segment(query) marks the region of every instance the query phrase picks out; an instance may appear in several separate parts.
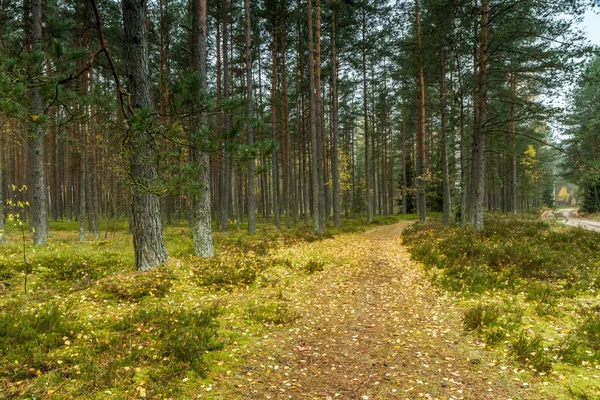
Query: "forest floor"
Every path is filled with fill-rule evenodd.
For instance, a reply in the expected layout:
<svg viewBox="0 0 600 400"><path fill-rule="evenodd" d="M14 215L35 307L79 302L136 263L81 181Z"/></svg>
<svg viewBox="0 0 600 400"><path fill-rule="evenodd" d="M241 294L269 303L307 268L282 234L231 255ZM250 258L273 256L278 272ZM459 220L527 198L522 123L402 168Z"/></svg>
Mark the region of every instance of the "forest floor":
<svg viewBox="0 0 600 400"><path fill-rule="evenodd" d="M215 392L207 397L251 399L414 399L419 398L442 399L487 399L548 398L539 394L538 379L526 380L505 360L496 360L474 337L466 335L462 329L461 312L453 303L452 299L442 295L429 285L419 264L414 263L401 241L402 230L410 223L403 222L391 226L381 227L362 234L347 235L317 243L295 246L284 251L287 256L296 257L312 252L344 260L340 265L295 282L285 293L289 300L297 305L302 318L291 326L273 330L255 343L251 353L245 355L243 369L232 378L210 387Z"/></svg>
<svg viewBox="0 0 600 400"><path fill-rule="evenodd" d="M528 296L527 288L504 293L490 286L471 296L446 288L428 266L431 261L441 268L449 258L441 253L452 250L475 233L450 227L449 234L436 223L415 226L403 217L377 218L378 226L366 231L362 222L346 221L345 230L316 237L307 227L289 231L263 227L253 238L240 231L215 235L216 258L208 261L193 257L187 227L170 227L165 232L170 259L164 267L145 273L131 273L131 251L128 236L120 231L111 239L75 243L77 233L68 226L56 226L50 245L34 249L28 246L28 266L24 266L17 232L12 232L0 253L0 279L9 284L0 290L0 398L69 399L73 398L240 399L593 399L600 380L597 361L571 357L584 367L557 364L554 370L536 368L541 342L532 347L526 337L515 342L513 330L538 331L567 339L569 330L577 332L579 289L573 286L569 300L542 287L544 318ZM595 248L599 238L562 226L557 243L572 241ZM507 233L488 223L499 236L488 242L487 232L470 244L497 249ZM544 241L551 226L544 222L538 226L526 220L522 227L535 227L522 235ZM467 315L480 307L485 302L478 329L466 329ZM520 252L536 248L536 253L526 255L530 262L549 253L529 243ZM503 324L487 317L486 312L498 319L518 314L519 321ZM514 219L506 219L506 230L519 231ZM21 290L26 269L29 282L27 295ZM513 347L536 355L515 357ZM584 299L593 313L595 294ZM572 351L588 352L593 341ZM578 256L595 263L584 251ZM468 275L459 282L475 282Z"/></svg>

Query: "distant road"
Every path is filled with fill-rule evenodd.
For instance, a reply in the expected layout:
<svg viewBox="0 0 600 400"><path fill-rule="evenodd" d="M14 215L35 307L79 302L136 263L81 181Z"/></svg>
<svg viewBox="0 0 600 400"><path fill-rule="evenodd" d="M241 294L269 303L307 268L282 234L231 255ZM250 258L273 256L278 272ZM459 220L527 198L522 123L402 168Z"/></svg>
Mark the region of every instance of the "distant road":
<svg viewBox="0 0 600 400"><path fill-rule="evenodd" d="M557 221L570 226L579 227L586 229L595 231L600 232L600 221L580 218L577 214L577 209L573 208L566 209L562 209L552 212L557 217Z"/></svg>

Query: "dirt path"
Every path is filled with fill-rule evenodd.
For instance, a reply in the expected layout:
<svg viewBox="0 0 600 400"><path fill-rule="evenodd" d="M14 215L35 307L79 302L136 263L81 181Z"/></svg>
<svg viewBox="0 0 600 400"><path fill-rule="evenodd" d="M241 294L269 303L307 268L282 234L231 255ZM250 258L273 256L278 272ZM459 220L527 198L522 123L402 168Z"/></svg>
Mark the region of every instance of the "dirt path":
<svg viewBox="0 0 600 400"><path fill-rule="evenodd" d="M255 352L246 355L246 365L241 372L229 380L240 399L415 399L420 398L455 399L490 399L535 398L530 385L521 382L511 367L490 359L488 353L470 336L463 335L460 312L430 286L401 243L401 232L409 223L401 223L391 226L382 227L363 234L349 235L288 249L291 256L317 250L325 256L336 256L348 261L344 264L307 277L306 281L294 284L287 295L302 316L296 323L274 331L261 339Z"/></svg>
<svg viewBox="0 0 600 400"><path fill-rule="evenodd" d="M580 218L577 214L577 209L571 208L567 209L563 209L552 212L557 217L557 221L565 224L571 226L579 227L590 230L600 232L600 221L586 219Z"/></svg>

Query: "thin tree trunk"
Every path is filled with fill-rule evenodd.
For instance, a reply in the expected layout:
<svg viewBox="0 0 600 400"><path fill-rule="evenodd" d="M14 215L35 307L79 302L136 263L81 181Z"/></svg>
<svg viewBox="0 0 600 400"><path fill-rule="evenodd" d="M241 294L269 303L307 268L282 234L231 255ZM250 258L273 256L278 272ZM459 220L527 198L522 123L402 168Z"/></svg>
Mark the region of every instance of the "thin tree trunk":
<svg viewBox="0 0 600 400"><path fill-rule="evenodd" d="M223 156L224 154L221 182L221 194L219 197L220 211L220 229L223 233L228 231L229 211L231 199L231 158L228 150L229 146L230 114L227 110L224 115L224 125ZM223 7L222 38L223 80L223 96L226 101L229 99L229 64L228 43L229 39L228 34L228 0L225 0Z"/></svg>
<svg viewBox="0 0 600 400"><path fill-rule="evenodd" d="M276 102L277 104L277 44L276 25L274 21L273 31L272 58L272 80L271 84L272 104L272 137L274 141L278 141L277 127L278 119ZM277 151L272 151L272 181L274 224L279 229L281 224L280 219L280 210L279 183L278 162Z"/></svg>
<svg viewBox="0 0 600 400"><path fill-rule="evenodd" d="M370 166L369 143L369 136L368 121L369 117L367 103L368 105L368 97L366 71L366 12L363 8L362 13L362 70L363 78L363 107L364 129L365 151L365 196L367 219L367 223L372 223L372 204L371 183Z"/></svg>
<svg viewBox="0 0 600 400"><path fill-rule="evenodd" d="M336 2L331 2L331 79L332 113L331 117L332 121L332 153L331 158L332 180L333 202L333 212L334 226L338 229L341 225L341 213L340 194L338 150L338 127L339 123L337 81L337 66L336 43Z"/></svg>
<svg viewBox="0 0 600 400"><path fill-rule="evenodd" d="M444 42L443 37L441 38L440 55L440 102L441 124L442 165L443 180L442 184L443 198L443 224L449 224L452 212L451 207L450 183L449 174L448 140L448 134L446 124L446 112L445 75L445 65Z"/></svg>
<svg viewBox="0 0 600 400"><path fill-rule="evenodd" d="M251 149L254 141L253 132L253 93L252 70L251 37L251 30L250 9L249 0L244 0L245 24L246 54L246 77L247 83L246 88L247 100L247 144ZM255 161L253 157L248 160L247 185L248 233L253 236L256 232L256 214L255 179Z"/></svg>
<svg viewBox="0 0 600 400"><path fill-rule="evenodd" d="M317 183L319 199L319 232L325 231L328 212L325 197L325 160L324 149L325 145L324 137L323 108L321 94L321 47L320 43L321 17L321 13L320 0L316 0L315 7L315 62L314 66L315 70L315 101L317 129L317 164L318 178Z"/></svg>
<svg viewBox="0 0 600 400"><path fill-rule="evenodd" d="M417 178L417 202L420 222L425 222L426 220L425 176L426 172L425 165L425 97L424 78L422 64L422 54L421 31L420 23L419 0L415 0L415 23L417 42L417 66L419 95L418 96L417 151L417 166L416 170Z"/></svg>
<svg viewBox="0 0 600 400"><path fill-rule="evenodd" d="M513 71L511 75L511 84L512 100L510 114L511 112L510 129L510 134L509 138L510 142L510 150L511 154L510 158L511 164L511 198L510 202L511 206L510 210L513 214L517 214L517 178L516 135L516 98L517 94L516 87L517 89L516 75Z"/></svg>
<svg viewBox="0 0 600 400"><path fill-rule="evenodd" d="M318 184L319 180L318 155L317 156L319 143L317 128L317 118L315 88L315 65L314 56L313 33L312 0L307 0L308 26L308 41L309 63L310 91L310 119L311 141L311 177L312 199L312 209L313 231L317 233L322 232L320 221L320 208L321 208Z"/></svg>
<svg viewBox="0 0 600 400"><path fill-rule="evenodd" d="M402 207L402 214L407 214L407 198L408 194L407 189L408 182L407 181L407 173L406 169L407 165L406 161L407 147L406 149L407 129L407 125L406 121L407 119L406 104L405 89L405 85L403 82L402 95Z"/></svg>

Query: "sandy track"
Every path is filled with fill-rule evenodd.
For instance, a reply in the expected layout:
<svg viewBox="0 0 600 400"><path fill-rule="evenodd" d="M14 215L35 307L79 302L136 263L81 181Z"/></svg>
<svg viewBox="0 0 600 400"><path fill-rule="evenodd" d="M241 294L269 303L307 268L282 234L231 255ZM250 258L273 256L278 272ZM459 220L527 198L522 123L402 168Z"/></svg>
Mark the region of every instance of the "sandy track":
<svg viewBox="0 0 600 400"><path fill-rule="evenodd" d="M290 252L305 252L308 246L350 260L340 267L331 268L311 276L309 281L290 288L289 298L297 304L302 317L294 325L275 329L271 335L261 338L254 353L247 355L245 368L228 381L241 399L413 399L421 398L440 399L489 399L534 398L531 387L514 378L510 367L489 359L488 355L472 337L464 334L461 323L461 313L446 299L434 290L423 276L421 267L413 262L401 242L401 233L408 222L378 228L363 234L344 235L317 243L299 246Z"/></svg>

